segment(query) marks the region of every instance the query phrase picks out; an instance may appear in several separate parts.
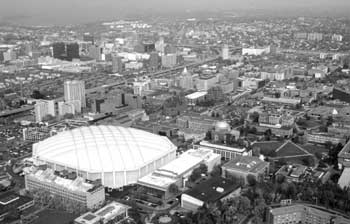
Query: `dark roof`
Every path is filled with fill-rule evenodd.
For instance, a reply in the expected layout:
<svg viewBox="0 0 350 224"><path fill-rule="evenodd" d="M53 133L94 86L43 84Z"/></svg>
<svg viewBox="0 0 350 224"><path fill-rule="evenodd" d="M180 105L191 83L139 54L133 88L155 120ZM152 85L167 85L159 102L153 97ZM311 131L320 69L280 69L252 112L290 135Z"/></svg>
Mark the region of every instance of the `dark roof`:
<svg viewBox="0 0 350 224"><path fill-rule="evenodd" d="M341 151L339 152L338 157L345 158L350 158L350 141L346 144L345 145Z"/></svg>
<svg viewBox="0 0 350 224"><path fill-rule="evenodd" d="M276 153L276 157L296 156L307 155L311 155L309 152L293 142L289 141L287 141L275 151Z"/></svg>
<svg viewBox="0 0 350 224"><path fill-rule="evenodd" d="M262 142L257 142L252 144L252 147L260 148L260 150L262 150L266 149L275 151L276 150L281 146L285 143L284 142L278 141L266 141Z"/></svg>
<svg viewBox="0 0 350 224"><path fill-rule="evenodd" d="M231 180L222 178L223 177L217 176L219 177L213 177L205 181L200 183L191 189L184 193L192 197L200 200L207 203L210 202L215 202L226 196L235 190L239 188L239 183L236 183ZM216 190L217 188L221 188L225 190L221 193Z"/></svg>
<svg viewBox="0 0 350 224"><path fill-rule="evenodd" d="M33 200L32 198L27 197L16 194L15 193L10 191L11 192L6 192L2 194L0 194L0 215L2 215L8 212L14 208L17 208Z"/></svg>

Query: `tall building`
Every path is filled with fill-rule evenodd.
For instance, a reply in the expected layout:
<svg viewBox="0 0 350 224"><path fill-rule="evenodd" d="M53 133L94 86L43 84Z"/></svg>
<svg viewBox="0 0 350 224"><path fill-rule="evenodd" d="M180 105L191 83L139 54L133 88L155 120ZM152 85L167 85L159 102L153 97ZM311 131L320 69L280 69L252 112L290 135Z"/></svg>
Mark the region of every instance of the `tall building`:
<svg viewBox="0 0 350 224"><path fill-rule="evenodd" d="M185 67L179 82L180 87L186 90L190 90L194 87L192 74L189 72L188 71L186 67Z"/></svg>
<svg viewBox="0 0 350 224"><path fill-rule="evenodd" d="M175 54L166 54L168 55L163 55L161 59L161 62L163 67L170 68L176 66L177 62L177 55Z"/></svg>
<svg viewBox="0 0 350 224"><path fill-rule="evenodd" d="M58 115L60 116L64 116L66 114L72 114L74 115L76 113L75 104L72 100L71 102L58 102Z"/></svg>
<svg viewBox="0 0 350 224"><path fill-rule="evenodd" d="M323 34L321 33L309 33L308 36L308 40L313 41L322 41L323 39Z"/></svg>
<svg viewBox="0 0 350 224"><path fill-rule="evenodd" d="M112 72L115 73L119 73L123 72L123 68L122 57L121 57L116 54L112 54Z"/></svg>
<svg viewBox="0 0 350 224"><path fill-rule="evenodd" d="M76 101L80 101L81 103L81 107L84 108L86 107L85 85L85 82L81 80L75 80L71 81L65 81L64 86L64 98L66 102Z"/></svg>
<svg viewBox="0 0 350 224"><path fill-rule="evenodd" d="M224 45L222 49L222 59L224 60L228 60L230 56L229 53L229 49L228 45Z"/></svg>
<svg viewBox="0 0 350 224"><path fill-rule="evenodd" d="M87 42L91 42L89 43L94 44L94 36L88 33L85 33L83 36L83 41Z"/></svg>
<svg viewBox="0 0 350 224"><path fill-rule="evenodd" d="M101 46L95 45L91 45L89 48L89 57L94 59L98 61L104 60L103 59L103 48Z"/></svg>
<svg viewBox="0 0 350 224"><path fill-rule="evenodd" d="M64 59L66 56L66 48L65 43L61 42L57 42L59 43L54 43L52 46L53 53L53 57L57 59Z"/></svg>
<svg viewBox="0 0 350 224"><path fill-rule="evenodd" d="M71 60L76 59L80 58L79 51L79 44L77 43L69 43L71 44L67 44L66 47L67 58L65 58L69 61L73 61Z"/></svg>
<svg viewBox="0 0 350 224"><path fill-rule="evenodd" d="M43 118L48 115L55 116L55 101L53 100L39 100L35 105L35 118L36 122L40 122L43 121Z"/></svg>
<svg viewBox="0 0 350 224"><path fill-rule="evenodd" d="M163 37L159 37L161 38L155 43L155 47L156 51L163 53L165 52L165 48L166 44L165 45L164 39Z"/></svg>
<svg viewBox="0 0 350 224"><path fill-rule="evenodd" d="M152 70L157 70L159 67L159 56L157 52L153 52L150 54L149 65Z"/></svg>

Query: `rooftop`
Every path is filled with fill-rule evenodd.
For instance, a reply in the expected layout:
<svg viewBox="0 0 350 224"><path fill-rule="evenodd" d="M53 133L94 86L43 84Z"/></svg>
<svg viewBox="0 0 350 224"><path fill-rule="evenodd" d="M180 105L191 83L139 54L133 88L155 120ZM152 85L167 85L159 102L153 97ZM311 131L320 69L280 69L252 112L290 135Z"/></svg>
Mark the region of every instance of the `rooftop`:
<svg viewBox="0 0 350 224"><path fill-rule="evenodd" d="M338 157L350 159L350 141L348 141L340 152L339 151Z"/></svg>
<svg viewBox="0 0 350 224"><path fill-rule="evenodd" d="M52 183L73 191L87 192L95 187L93 184L87 183L85 182L83 178L79 177L78 177L74 180L68 179L55 175L54 171L53 170L48 168L49 169L43 170L39 169L27 175L43 182Z"/></svg>
<svg viewBox="0 0 350 224"><path fill-rule="evenodd" d="M198 91L200 92L195 92L191 94L187 95L186 96L187 99L193 100L204 96L208 94L208 92L204 91Z"/></svg>
<svg viewBox="0 0 350 224"><path fill-rule="evenodd" d="M237 170L245 172L255 173L263 169L268 166L269 166L269 163L261 160L257 157L247 156L239 156L224 164L223 167L224 168L232 170Z"/></svg>
<svg viewBox="0 0 350 224"><path fill-rule="evenodd" d="M193 188L185 192L185 194L197 199L198 199L204 202L214 202L221 199L235 190L239 188L239 184L234 182L231 180L225 179L219 176L220 177L213 177L197 185Z"/></svg>
<svg viewBox="0 0 350 224"><path fill-rule="evenodd" d="M10 191L8 192L7 192L0 194L0 216L8 212L14 208L17 208L33 200L31 198L15 194L15 193Z"/></svg>

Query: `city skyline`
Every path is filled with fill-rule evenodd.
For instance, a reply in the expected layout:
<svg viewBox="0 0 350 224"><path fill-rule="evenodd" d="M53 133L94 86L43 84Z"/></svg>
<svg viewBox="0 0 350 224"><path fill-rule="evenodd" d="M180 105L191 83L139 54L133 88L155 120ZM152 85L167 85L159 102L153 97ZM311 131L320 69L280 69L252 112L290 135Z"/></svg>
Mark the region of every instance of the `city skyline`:
<svg viewBox="0 0 350 224"><path fill-rule="evenodd" d="M104 0L100 1L92 0L77 0L71 1L67 0L55 1L36 0L32 1L13 0L15 1L4 0L0 9L0 22L8 22L23 25L62 25L94 22L102 20L111 20L115 19L156 16L163 16L174 17L176 16L189 17L198 12L219 12L224 10L246 15L254 12L254 15L287 16L306 16L310 15L315 16L331 16L335 15L342 16L347 16L347 10L350 6L350 2L345 0L330 1L328 0L315 0L307 1L297 0L292 2L285 0L249 0L245 1L239 0L219 0L214 3L210 0L188 1L183 0L175 1L150 0L146 1L136 0L127 1L117 0Z"/></svg>

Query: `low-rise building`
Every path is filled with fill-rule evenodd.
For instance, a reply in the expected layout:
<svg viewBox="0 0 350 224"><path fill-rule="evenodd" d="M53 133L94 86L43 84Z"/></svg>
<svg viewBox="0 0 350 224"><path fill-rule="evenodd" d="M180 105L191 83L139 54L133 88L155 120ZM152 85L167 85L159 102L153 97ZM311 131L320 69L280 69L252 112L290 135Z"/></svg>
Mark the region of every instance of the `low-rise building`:
<svg viewBox="0 0 350 224"><path fill-rule="evenodd" d="M200 166L200 164L205 164L208 168L208 172L211 172L214 166L220 164L220 156L214 153L209 149L200 148L198 149L194 149L187 151L174 160L150 174L145 176L138 180L137 184L145 189L145 193L154 197L164 200L168 199L172 195L169 191L170 185L174 184L178 186L179 188L183 188L188 180L189 177L194 169Z"/></svg>
<svg viewBox="0 0 350 224"><path fill-rule="evenodd" d="M14 193L10 191L11 192L7 192L0 195L0 223L8 214L14 210L16 210L19 212L21 212L33 206L35 201L31 198L24 196L19 195Z"/></svg>
<svg viewBox="0 0 350 224"><path fill-rule="evenodd" d="M233 197L239 196L241 189L238 183L231 180L220 177L212 177L187 191L181 195L181 207L187 210L193 211L197 211L198 208L204 205L208 205L210 203L214 203L220 200L224 200Z"/></svg>
<svg viewBox="0 0 350 224"><path fill-rule="evenodd" d="M213 150L213 152L220 155L222 159L226 160L230 160L236 158L237 156L241 156L245 155L252 156L252 151L247 149L244 147L234 147L221 145L212 143L206 141L202 141L199 143L201 148L207 148Z"/></svg>
<svg viewBox="0 0 350 224"><path fill-rule="evenodd" d="M326 142L330 142L333 144L337 144L342 143L340 144L345 144L345 138L341 136L328 133L321 132L317 133L311 132L306 134L307 141L313 143L321 144L325 144Z"/></svg>
<svg viewBox="0 0 350 224"><path fill-rule="evenodd" d="M129 215L128 214L129 206L116 202L112 202L95 212L88 212L75 219L74 222L76 224L105 224L113 222L114 224L118 224L121 223L127 219L128 219Z"/></svg>
<svg viewBox="0 0 350 224"><path fill-rule="evenodd" d="M226 163L222 166L222 176L226 178L228 178L232 176L238 178L243 178L246 183L247 183L247 177L248 175L252 175L258 180L260 180L269 174L269 163L261 160L257 157L247 156L239 156L241 157L237 157Z"/></svg>
<svg viewBox="0 0 350 224"><path fill-rule="evenodd" d="M93 209L98 207L105 202L105 192L104 188L101 184L97 183L91 183L85 182L83 178L77 177L74 179L70 179L56 175L54 171L49 168L45 170L39 169L35 169L30 173L25 175L25 186L26 190L31 191L39 190L40 191L48 191L51 195L56 195L81 204L85 207L89 209Z"/></svg>
<svg viewBox="0 0 350 224"><path fill-rule="evenodd" d="M300 223L317 224L345 224L350 223L350 219L345 218L330 210L322 209L321 211L320 207L309 206L300 204L295 204L295 205L276 207L278 208L271 208L269 212L268 219L267 223L272 224Z"/></svg>

